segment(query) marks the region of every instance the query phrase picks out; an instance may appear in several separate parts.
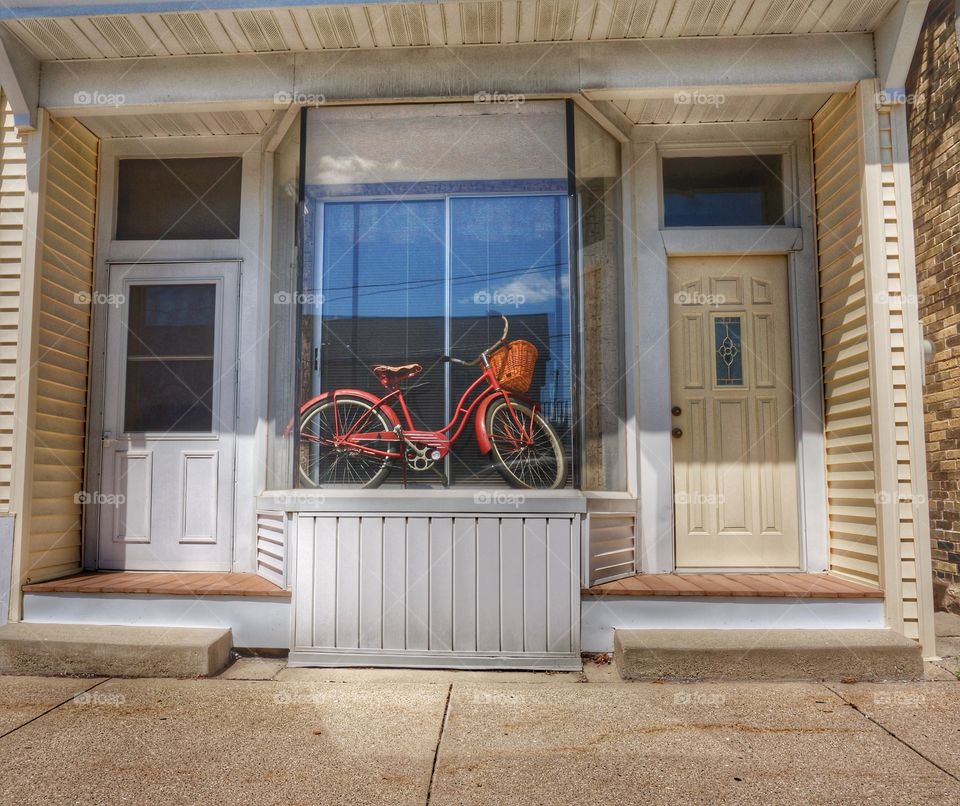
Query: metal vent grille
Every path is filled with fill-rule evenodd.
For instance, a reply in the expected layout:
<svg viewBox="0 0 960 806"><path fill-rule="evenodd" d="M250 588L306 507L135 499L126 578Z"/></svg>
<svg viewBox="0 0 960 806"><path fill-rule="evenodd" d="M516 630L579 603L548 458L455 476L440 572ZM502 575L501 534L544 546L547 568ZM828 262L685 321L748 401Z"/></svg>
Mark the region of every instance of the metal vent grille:
<svg viewBox="0 0 960 806"><path fill-rule="evenodd" d="M421 6L405 6L404 11L410 38L411 45L428 45L429 39L424 10Z"/></svg>
<svg viewBox="0 0 960 806"><path fill-rule="evenodd" d="M255 51L260 52L289 50L288 46L283 36L275 16L272 11L259 10L255 11L236 11L236 17L241 29Z"/></svg>
<svg viewBox="0 0 960 806"><path fill-rule="evenodd" d="M702 35L713 36L719 34L723 25L726 20L729 13L734 4L734 0L728 0L725 2L717 2L713 3L707 14L700 32ZM652 9L652 2L649 4Z"/></svg>
<svg viewBox="0 0 960 806"><path fill-rule="evenodd" d="M357 38L350 15L347 9L341 8L332 8L328 13L337 35L341 47L348 48L354 48L358 46Z"/></svg>
<svg viewBox="0 0 960 806"><path fill-rule="evenodd" d="M556 3L552 0L540 0L537 5L536 41L548 41L553 39L553 31L556 18Z"/></svg>
<svg viewBox="0 0 960 806"><path fill-rule="evenodd" d="M32 20L24 19L19 22L27 32L32 35L47 53L47 58L62 59L74 59L83 58L87 55L60 26L56 20Z"/></svg>
<svg viewBox="0 0 960 806"><path fill-rule="evenodd" d="M187 53L194 54L217 53L221 52L199 14L191 13L187 14L163 14L161 18Z"/></svg>
<svg viewBox="0 0 960 806"><path fill-rule="evenodd" d="M838 30L850 31L855 30L862 30L866 20L873 16L873 7L874 3L869 0L856 0L845 6L831 26L831 28Z"/></svg>
<svg viewBox="0 0 960 806"><path fill-rule="evenodd" d="M317 36L320 41L322 47L326 49L337 49L340 45L336 32L332 24L326 9L309 9L309 15Z"/></svg>
<svg viewBox="0 0 960 806"><path fill-rule="evenodd" d="M633 0L616 0L613 4L612 12L606 38L615 39L623 38L627 35L628 27L631 21L631 12L634 6Z"/></svg>
<svg viewBox="0 0 960 806"><path fill-rule="evenodd" d="M132 24L128 18L121 16L108 16L104 17L92 17L91 23L117 53L125 57L132 57L150 53L150 49L144 39Z"/></svg>
<svg viewBox="0 0 960 806"><path fill-rule="evenodd" d="M573 35L574 25L576 21L576 13L577 5L576 0L558 0L556 11L556 18L554 36L555 40L570 40Z"/></svg>
<svg viewBox="0 0 960 806"><path fill-rule="evenodd" d="M501 26L500 15L500 3L489 1L480 3L481 12L480 19L481 41L486 44L494 44L500 42L500 30Z"/></svg>
<svg viewBox="0 0 960 806"><path fill-rule="evenodd" d="M402 7L398 6L389 6L384 11L391 43L395 46L406 46L411 44L410 37L408 36L404 22L404 16Z"/></svg>
<svg viewBox="0 0 960 806"><path fill-rule="evenodd" d="M464 44L477 44L481 42L480 27L480 12L478 3L465 3L460 5L460 14L462 39Z"/></svg>

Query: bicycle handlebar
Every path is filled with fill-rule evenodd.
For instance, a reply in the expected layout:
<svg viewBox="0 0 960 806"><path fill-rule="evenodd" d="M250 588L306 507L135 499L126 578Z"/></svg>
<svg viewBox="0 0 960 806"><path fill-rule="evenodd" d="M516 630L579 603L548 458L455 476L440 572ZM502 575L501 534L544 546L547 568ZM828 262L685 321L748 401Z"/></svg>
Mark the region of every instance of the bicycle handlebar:
<svg viewBox="0 0 960 806"><path fill-rule="evenodd" d="M506 316L497 312L492 312L487 316L498 316L503 320L504 326L502 334L499 340L489 347L480 353L478 357L471 361L467 361L446 355L442 356L441 360L454 364L465 366L474 366L480 363L488 354L502 345L506 342L509 329L509 322Z"/></svg>

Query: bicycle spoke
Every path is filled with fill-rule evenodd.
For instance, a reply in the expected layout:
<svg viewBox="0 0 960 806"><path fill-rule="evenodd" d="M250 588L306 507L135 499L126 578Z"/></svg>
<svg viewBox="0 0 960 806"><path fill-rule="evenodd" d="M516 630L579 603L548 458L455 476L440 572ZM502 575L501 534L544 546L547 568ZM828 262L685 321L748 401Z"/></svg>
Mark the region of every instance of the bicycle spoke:
<svg viewBox="0 0 960 806"><path fill-rule="evenodd" d="M339 484L366 486L379 481L388 464L390 459L365 453L360 446L349 441L350 432L359 429L383 431L390 429L381 413L372 409L367 403L347 398L334 400L324 401L305 415L301 427L301 474L305 480L314 485ZM387 442L364 441L365 446L382 450L390 450Z"/></svg>

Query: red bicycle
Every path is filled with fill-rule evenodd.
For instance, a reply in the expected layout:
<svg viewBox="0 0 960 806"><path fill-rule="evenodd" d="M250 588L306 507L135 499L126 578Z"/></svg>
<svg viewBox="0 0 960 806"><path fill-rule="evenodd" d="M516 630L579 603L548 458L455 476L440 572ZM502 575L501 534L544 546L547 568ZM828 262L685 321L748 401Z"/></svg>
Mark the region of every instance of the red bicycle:
<svg viewBox="0 0 960 806"><path fill-rule="evenodd" d="M557 489L566 481L567 465L560 437L541 413L537 403L523 396L530 387L537 358L536 346L524 340L507 341L509 322L503 315L504 329L500 339L471 362L444 355L441 360L464 366L481 366L480 374L461 396L452 420L440 430L426 431L415 429L400 383L414 379L424 371L420 363L400 366L377 365L370 368L387 392L382 398L360 389L342 389L326 392L304 403L300 410L301 477L306 485L346 484L370 488L381 485L397 462L403 462L406 470L421 472L429 470L446 456L475 413L475 433L480 453L492 456L493 463L507 482L517 488ZM403 422L391 406L398 405Z"/></svg>

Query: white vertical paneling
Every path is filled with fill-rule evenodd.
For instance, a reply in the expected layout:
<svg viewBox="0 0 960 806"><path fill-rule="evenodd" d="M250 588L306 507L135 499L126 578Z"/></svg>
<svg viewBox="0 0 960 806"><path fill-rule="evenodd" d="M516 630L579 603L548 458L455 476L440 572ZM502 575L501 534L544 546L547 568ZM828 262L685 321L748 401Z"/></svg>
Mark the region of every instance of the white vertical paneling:
<svg viewBox="0 0 960 806"><path fill-rule="evenodd" d="M359 546L360 530L360 518L341 518L337 520L336 595L336 647L358 648L359 638L359 602L360 556Z"/></svg>
<svg viewBox="0 0 960 806"><path fill-rule="evenodd" d="M476 520L476 638L477 646L489 650L500 650L501 601L500 546L500 521L494 518L481 518Z"/></svg>
<svg viewBox="0 0 960 806"><path fill-rule="evenodd" d="M324 642L321 635L314 634L315 593L321 588L322 580L315 574L314 554L319 545L319 534L324 524L323 520L300 515L296 522L294 538L295 544L294 570L296 583L294 587L295 609L293 616L293 646L331 646L333 641Z"/></svg>
<svg viewBox="0 0 960 806"><path fill-rule="evenodd" d="M471 517L463 517L454 519L453 606L453 650L458 651L475 651L477 647L477 543L477 526L476 519Z"/></svg>
<svg viewBox="0 0 960 806"><path fill-rule="evenodd" d="M548 592L547 585L547 549L546 520L542 518L526 518L523 523L524 605L524 646L526 651L545 652L547 648L547 641L546 637L547 621L546 605Z"/></svg>
<svg viewBox="0 0 960 806"><path fill-rule="evenodd" d="M388 517L383 519L382 547L383 588L382 599L383 610L382 621L382 645L384 649L403 649L405 645L406 619L406 564L407 548L405 538L406 519L402 517Z"/></svg>
<svg viewBox="0 0 960 806"><path fill-rule="evenodd" d="M500 642L502 650L506 652L522 652L524 648L524 572L523 523L522 519L503 519L500 524L500 620Z"/></svg>
<svg viewBox="0 0 960 806"><path fill-rule="evenodd" d="M315 527L301 530L300 534L316 542L313 555L305 555L311 563L315 582L312 600L313 611L312 627L313 643L318 646L333 647L337 645L336 617L337 611L337 519L333 517L315 519ZM301 522L312 523L312 519L302 519Z"/></svg>
<svg viewBox="0 0 960 806"><path fill-rule="evenodd" d="M570 523L568 519L550 518L547 522L546 558L547 568L546 578L547 584L546 604L547 608L547 627L546 632L547 652L569 652L571 647L571 599L579 581L576 576L571 577L572 569L570 542Z"/></svg>
<svg viewBox="0 0 960 806"><path fill-rule="evenodd" d="M434 650L453 650L453 522L450 518L435 517L430 519L429 597L429 649Z"/></svg>
<svg viewBox="0 0 960 806"><path fill-rule="evenodd" d="M429 650L430 608L430 520L425 517L412 517L406 520L406 540L407 558L405 571L406 575L406 648L413 650Z"/></svg>
<svg viewBox="0 0 960 806"><path fill-rule="evenodd" d="M573 668L579 661L579 516L492 516L427 514L410 516L342 515L301 515L298 520L295 578L295 643L290 662L341 663L492 667Z"/></svg>
<svg viewBox="0 0 960 806"><path fill-rule="evenodd" d="M360 559L360 589L359 593L360 647L369 648L380 648L382 644L383 594L383 518L374 516L361 518L359 555Z"/></svg>

